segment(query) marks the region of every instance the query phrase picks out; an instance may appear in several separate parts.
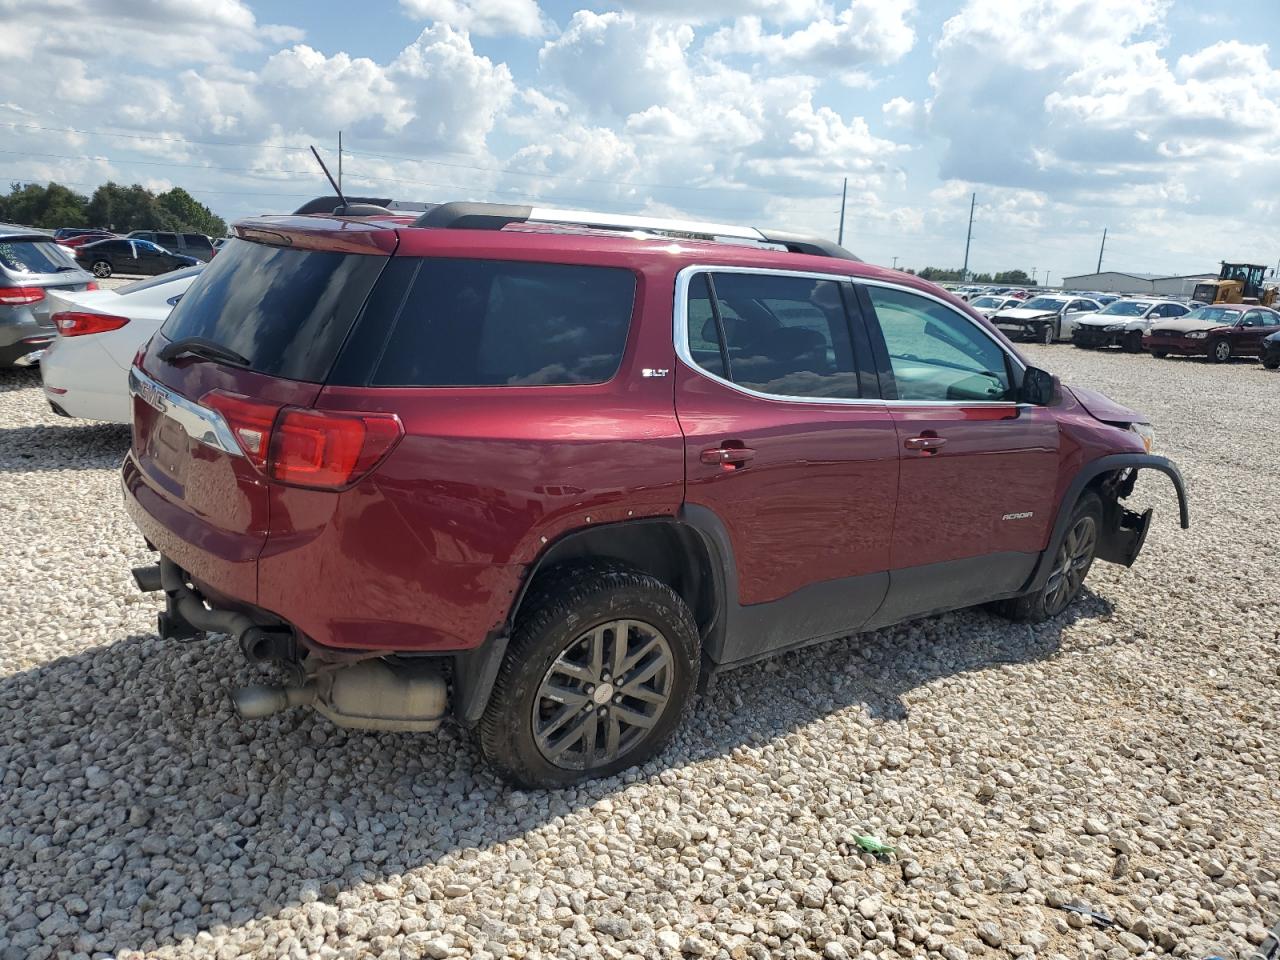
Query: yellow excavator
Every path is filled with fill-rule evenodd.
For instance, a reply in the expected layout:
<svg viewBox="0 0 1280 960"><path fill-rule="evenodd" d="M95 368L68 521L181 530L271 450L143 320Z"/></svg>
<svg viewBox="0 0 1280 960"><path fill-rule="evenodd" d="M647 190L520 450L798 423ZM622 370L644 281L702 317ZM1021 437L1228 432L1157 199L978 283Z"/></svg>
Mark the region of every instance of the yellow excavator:
<svg viewBox="0 0 1280 960"><path fill-rule="evenodd" d="M1262 265L1222 262L1218 280L1200 282L1195 286L1191 299L1208 304L1245 303L1271 306L1278 296L1275 285L1263 283L1268 267Z"/></svg>

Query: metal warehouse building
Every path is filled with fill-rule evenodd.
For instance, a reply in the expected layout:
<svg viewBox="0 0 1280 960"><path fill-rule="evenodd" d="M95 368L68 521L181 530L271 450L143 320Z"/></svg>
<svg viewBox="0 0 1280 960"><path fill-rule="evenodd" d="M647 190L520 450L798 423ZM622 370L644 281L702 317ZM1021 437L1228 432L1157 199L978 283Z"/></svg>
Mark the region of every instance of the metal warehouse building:
<svg viewBox="0 0 1280 960"><path fill-rule="evenodd" d="M1064 277L1062 283L1065 289L1134 294L1153 294L1171 296L1189 296L1197 282L1218 278L1218 271L1189 275L1163 275L1124 273L1109 271Z"/></svg>

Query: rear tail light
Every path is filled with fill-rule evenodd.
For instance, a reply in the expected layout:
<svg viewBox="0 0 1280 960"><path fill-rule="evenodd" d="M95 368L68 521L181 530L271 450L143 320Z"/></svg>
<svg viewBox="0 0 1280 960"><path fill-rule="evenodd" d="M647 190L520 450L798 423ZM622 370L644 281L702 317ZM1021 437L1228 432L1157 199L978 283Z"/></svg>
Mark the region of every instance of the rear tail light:
<svg viewBox="0 0 1280 960"><path fill-rule="evenodd" d="M81 312L58 312L51 317L62 337L69 337L101 333L118 329L129 323L129 318L120 316Z"/></svg>
<svg viewBox="0 0 1280 960"><path fill-rule="evenodd" d="M203 405L220 413L229 426L237 442L250 462L259 470L265 470L272 427L281 405L259 401L242 395L216 389L205 395L201 401Z"/></svg>
<svg viewBox="0 0 1280 960"><path fill-rule="evenodd" d="M272 435L269 477L283 483L327 489L338 489L348 486L371 471L401 439L403 429L399 418L392 414L339 413L287 407L282 414Z"/></svg>
<svg viewBox="0 0 1280 960"><path fill-rule="evenodd" d="M98 284L94 281L89 281L85 286L85 291L95 291L99 290Z"/></svg>
<svg viewBox="0 0 1280 960"><path fill-rule="evenodd" d="M203 397L200 403L222 414L247 459L271 480L295 486L333 490L348 487L372 471L403 437L403 426L395 414L332 412L279 405L216 389Z"/></svg>
<svg viewBox="0 0 1280 960"><path fill-rule="evenodd" d="M45 289L38 287L14 287L0 286L0 305L9 305L13 306L30 304L42 301L45 296Z"/></svg>

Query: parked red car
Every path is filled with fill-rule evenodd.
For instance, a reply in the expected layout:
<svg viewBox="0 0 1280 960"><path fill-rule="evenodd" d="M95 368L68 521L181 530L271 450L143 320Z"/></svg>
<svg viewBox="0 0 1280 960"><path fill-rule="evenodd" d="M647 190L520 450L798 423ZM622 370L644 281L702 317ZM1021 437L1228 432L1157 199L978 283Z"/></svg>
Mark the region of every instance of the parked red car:
<svg viewBox="0 0 1280 960"><path fill-rule="evenodd" d="M1188 509L1177 467L1152 454L1145 417L1033 367L982 317L932 283L864 263L825 240L746 228L484 204L445 203L415 218L363 206L343 216L266 217L243 222L133 365L134 439L122 471L128 509L160 563L134 571L140 587L166 593L161 635L230 632L249 659L291 669L291 685L238 689L233 700L247 718L306 703L347 727L430 730L451 711L476 732L483 755L515 784L547 787L615 773L655 755L672 734L700 682L726 669L795 647L986 601L1025 621L1056 616L1074 599L1094 559L1133 564L1152 518L1123 506L1143 467L1172 477L1184 528Z"/></svg>
<svg viewBox="0 0 1280 960"><path fill-rule="evenodd" d="M1236 356L1259 356L1262 351L1262 343L1269 335L1280 332L1280 313L1270 308L1245 304L1219 304L1200 307L1181 317L1157 322L1143 337L1143 348L1159 359L1171 353L1186 356L1207 356L1217 362L1225 362Z"/></svg>

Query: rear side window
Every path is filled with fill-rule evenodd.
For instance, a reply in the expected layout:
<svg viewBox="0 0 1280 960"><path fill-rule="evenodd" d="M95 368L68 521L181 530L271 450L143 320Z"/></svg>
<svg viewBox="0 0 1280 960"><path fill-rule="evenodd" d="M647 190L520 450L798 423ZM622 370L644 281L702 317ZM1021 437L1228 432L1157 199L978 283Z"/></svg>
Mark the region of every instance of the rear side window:
<svg viewBox="0 0 1280 960"><path fill-rule="evenodd" d="M364 301L388 258L381 256L305 250L270 246L237 239L228 242L192 285L161 329L169 341L201 336L247 357L253 370L264 374L302 381L323 382Z"/></svg>
<svg viewBox="0 0 1280 960"><path fill-rule="evenodd" d="M64 248L51 241L9 240L0 239L0 265L9 271L21 274L44 274L74 269Z"/></svg>
<svg viewBox="0 0 1280 960"><path fill-rule="evenodd" d="M618 370L625 347L637 285L633 272L620 268L489 260L425 259L418 263L390 334L377 359L370 384L380 386L487 386L562 385L599 383L609 380Z"/></svg>
<svg viewBox="0 0 1280 960"><path fill-rule="evenodd" d="M206 236L193 234L183 234L183 241L188 248L193 248L205 250L212 250L212 243Z"/></svg>
<svg viewBox="0 0 1280 960"><path fill-rule="evenodd" d="M780 397L857 398L861 395L855 366L848 322L838 282L802 276L723 273L695 276L691 282L687 307L687 348L698 367L747 388Z"/></svg>

